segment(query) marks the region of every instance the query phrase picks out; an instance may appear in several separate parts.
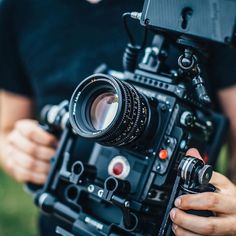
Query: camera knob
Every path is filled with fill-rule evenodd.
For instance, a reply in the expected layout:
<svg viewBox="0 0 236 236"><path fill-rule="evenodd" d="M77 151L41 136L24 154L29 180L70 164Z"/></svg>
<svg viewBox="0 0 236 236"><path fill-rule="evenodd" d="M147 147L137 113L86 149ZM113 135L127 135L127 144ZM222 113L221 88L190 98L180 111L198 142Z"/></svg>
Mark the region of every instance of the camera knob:
<svg viewBox="0 0 236 236"><path fill-rule="evenodd" d="M195 118L191 112L187 111L183 112L180 119L180 123L185 126L192 126L194 123Z"/></svg>
<svg viewBox="0 0 236 236"><path fill-rule="evenodd" d="M198 174L198 178L199 184L204 185L208 184L212 176L213 171L211 166L209 165L204 165L202 169L199 170Z"/></svg>
<svg viewBox="0 0 236 236"><path fill-rule="evenodd" d="M192 54L190 51L186 50L184 54L179 57L178 62L179 67L184 71L190 71L193 67L194 69L194 67L196 63L196 59Z"/></svg>
<svg viewBox="0 0 236 236"><path fill-rule="evenodd" d="M205 165L203 161L197 158L190 156L185 156L181 161L179 165L179 175L185 183L185 185L190 186L188 187L193 188L193 186L206 185L208 184L212 176L213 170L211 166L209 165Z"/></svg>

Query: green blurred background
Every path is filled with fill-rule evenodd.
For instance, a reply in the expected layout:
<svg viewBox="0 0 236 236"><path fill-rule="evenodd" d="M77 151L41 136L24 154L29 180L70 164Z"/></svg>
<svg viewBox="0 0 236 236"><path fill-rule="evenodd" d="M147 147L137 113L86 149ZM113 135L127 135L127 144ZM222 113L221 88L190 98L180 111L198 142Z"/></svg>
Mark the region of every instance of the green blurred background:
<svg viewBox="0 0 236 236"><path fill-rule="evenodd" d="M24 192L23 185L17 183L13 180L5 175L4 173L0 171L0 236L37 236L37 218L38 212L32 201L32 199L30 195ZM218 171L225 173L226 166L227 160L226 162L227 151L225 147L222 150L217 166Z"/></svg>
<svg viewBox="0 0 236 236"><path fill-rule="evenodd" d="M13 180L8 177L2 172L0 170L0 236L37 236L36 230L37 226L37 215L38 213L36 208L33 204L32 199L30 195L25 193L23 189L23 185L17 183Z"/></svg>

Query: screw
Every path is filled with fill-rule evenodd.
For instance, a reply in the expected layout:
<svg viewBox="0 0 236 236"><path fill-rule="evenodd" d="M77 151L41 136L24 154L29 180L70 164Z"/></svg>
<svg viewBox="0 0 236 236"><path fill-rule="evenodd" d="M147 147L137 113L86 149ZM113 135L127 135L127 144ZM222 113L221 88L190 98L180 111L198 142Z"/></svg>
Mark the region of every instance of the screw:
<svg viewBox="0 0 236 236"><path fill-rule="evenodd" d="M169 145L171 142L172 141L168 138L167 138L165 143L167 144L165 145Z"/></svg>
<svg viewBox="0 0 236 236"><path fill-rule="evenodd" d="M101 198L104 192L103 190L99 190L97 194L100 198Z"/></svg>
<svg viewBox="0 0 236 236"><path fill-rule="evenodd" d="M93 192L95 188L94 185L90 185L88 186L88 190L91 194Z"/></svg>
<svg viewBox="0 0 236 236"><path fill-rule="evenodd" d="M185 67L187 67L191 66L192 62L192 61L187 58L183 58L181 62L183 63L181 64Z"/></svg>
<svg viewBox="0 0 236 236"><path fill-rule="evenodd" d="M128 208L130 207L130 202L128 201L126 201L124 205L127 209Z"/></svg>
<svg viewBox="0 0 236 236"><path fill-rule="evenodd" d="M161 165L159 163L156 167L157 172L158 171L161 170Z"/></svg>
<svg viewBox="0 0 236 236"><path fill-rule="evenodd" d="M150 23L150 19L146 18L144 21L145 26L146 25L149 25Z"/></svg>
<svg viewBox="0 0 236 236"><path fill-rule="evenodd" d="M149 207L146 207L145 210L146 213L150 212L149 211Z"/></svg>
<svg viewBox="0 0 236 236"><path fill-rule="evenodd" d="M167 107L165 104L162 104L161 107L161 111L166 111Z"/></svg>

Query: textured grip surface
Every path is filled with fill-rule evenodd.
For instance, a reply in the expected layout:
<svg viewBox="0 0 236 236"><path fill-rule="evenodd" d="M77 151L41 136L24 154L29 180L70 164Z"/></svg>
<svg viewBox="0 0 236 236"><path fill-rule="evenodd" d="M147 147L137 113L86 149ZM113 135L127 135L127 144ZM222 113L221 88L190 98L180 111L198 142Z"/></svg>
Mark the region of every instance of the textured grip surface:
<svg viewBox="0 0 236 236"><path fill-rule="evenodd" d="M142 14L141 24L145 25L148 23L149 27L150 26L165 32L173 32L177 34L175 35L183 34L183 33L193 37L199 37L207 40L211 40L223 43L227 40L227 41L232 39L236 16L236 0L146 0ZM187 20L186 27L183 27L183 15L186 9L191 9L192 13L190 17L187 16Z"/></svg>

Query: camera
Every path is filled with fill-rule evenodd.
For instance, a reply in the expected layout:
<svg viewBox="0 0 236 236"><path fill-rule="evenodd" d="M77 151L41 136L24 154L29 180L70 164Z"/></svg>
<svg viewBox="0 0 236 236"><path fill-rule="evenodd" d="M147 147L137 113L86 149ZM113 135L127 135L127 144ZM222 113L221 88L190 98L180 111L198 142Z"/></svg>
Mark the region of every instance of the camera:
<svg viewBox="0 0 236 236"><path fill-rule="evenodd" d="M212 173L212 168L209 164L214 165L226 132L228 123L225 117L215 112L210 108L211 100L208 95L203 76L201 58L206 54L206 45L225 43L234 44L235 36L235 12L230 13L227 19L221 18L214 24L209 23L207 31L196 31L199 24L198 15L206 16L210 13L206 11L202 12L201 2L207 5L212 10L212 2L218 7L224 7L216 1L172 1L151 0L145 1L143 13L129 13L124 15L125 26L130 35L126 18L130 17L137 19L155 34L152 44L146 48L146 32L142 46L133 45L131 36L123 57L124 72L120 73L106 69L90 76L81 82L75 90L69 102L65 101L57 106L47 106L42 112L42 123L47 130L58 135L60 139L59 146L53 160L51 170L47 181L43 188L35 192L35 202L45 213L53 215L65 223L68 227L57 226L56 232L60 235L66 236L91 235L111 235L115 236L128 235L154 235L165 236L172 235L169 213L174 203L175 198L183 194L191 194L209 191L215 191L215 187L209 183ZM85 138L96 143L87 164L80 160L71 160L75 142L79 138ZM157 10L164 14L170 9L178 13L180 27L173 25L173 30L157 17ZM168 57L168 48L170 44L175 44L181 51L176 59L178 66L176 70L166 67L165 62ZM186 151L192 147L197 148L205 159L206 164L201 160L185 155ZM212 35L208 28L217 24L218 29L226 23L223 34ZM212 216L213 212L199 211L191 213L206 216ZM231 1L221 1L227 4L236 4ZM144 52L139 63L139 55ZM186 14L186 23L182 22ZM169 26L173 23L170 19Z"/></svg>

